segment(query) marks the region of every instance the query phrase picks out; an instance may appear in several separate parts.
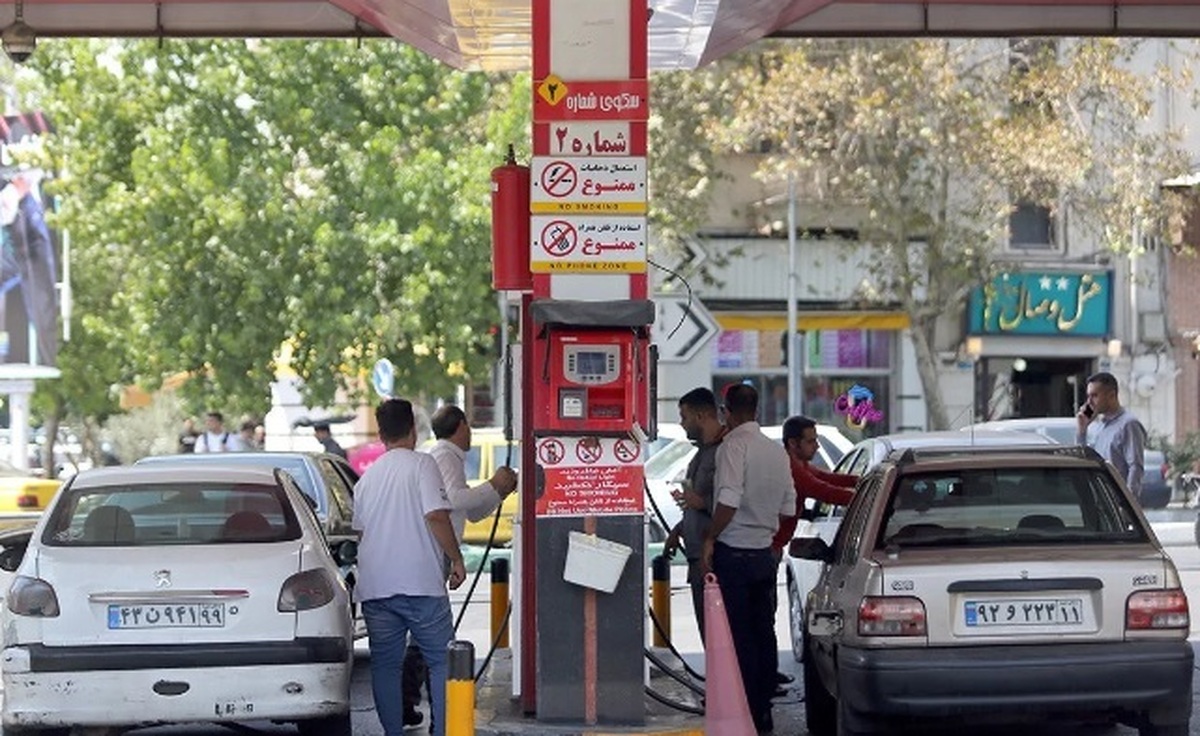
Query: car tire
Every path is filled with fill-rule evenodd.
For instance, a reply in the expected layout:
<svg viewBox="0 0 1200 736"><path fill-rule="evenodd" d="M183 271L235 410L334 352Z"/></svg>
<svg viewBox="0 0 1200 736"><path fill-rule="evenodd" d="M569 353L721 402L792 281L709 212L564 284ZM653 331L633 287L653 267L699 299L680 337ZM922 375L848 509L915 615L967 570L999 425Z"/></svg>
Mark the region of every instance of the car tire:
<svg viewBox="0 0 1200 736"><path fill-rule="evenodd" d="M787 587L791 649L794 661L801 662L805 659L804 652L805 643L804 630L804 616L803 605L794 576L789 570L787 577Z"/></svg>
<svg viewBox="0 0 1200 736"><path fill-rule="evenodd" d="M352 736L351 716L348 710L346 713L339 714L297 722L299 736Z"/></svg>
<svg viewBox="0 0 1200 736"><path fill-rule="evenodd" d="M814 736L833 736L837 725L837 703L822 683L812 659L811 653L805 651L803 659L803 681L806 725L808 732ZM807 637L802 640L807 646Z"/></svg>

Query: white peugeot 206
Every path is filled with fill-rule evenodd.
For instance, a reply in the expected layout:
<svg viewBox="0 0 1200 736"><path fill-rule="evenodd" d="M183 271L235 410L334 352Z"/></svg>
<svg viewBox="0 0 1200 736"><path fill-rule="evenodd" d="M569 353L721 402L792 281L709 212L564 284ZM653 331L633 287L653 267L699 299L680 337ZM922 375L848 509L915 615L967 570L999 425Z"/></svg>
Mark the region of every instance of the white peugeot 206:
<svg viewBox="0 0 1200 736"><path fill-rule="evenodd" d="M310 505L291 477L277 470L226 466L105 468L79 473L63 487L37 527L23 555L0 553L0 567L15 570L3 613L3 734L65 734L73 727L129 727L172 722L231 722L261 720L296 722L302 735L346 736L350 735L349 689L353 653L349 596Z"/></svg>

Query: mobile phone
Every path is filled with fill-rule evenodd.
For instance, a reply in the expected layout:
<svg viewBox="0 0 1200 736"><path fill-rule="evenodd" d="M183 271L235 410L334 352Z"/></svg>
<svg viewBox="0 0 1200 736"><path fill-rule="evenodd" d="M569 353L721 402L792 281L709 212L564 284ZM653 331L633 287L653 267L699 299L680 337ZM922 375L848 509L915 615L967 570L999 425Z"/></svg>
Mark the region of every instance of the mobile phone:
<svg viewBox="0 0 1200 736"><path fill-rule="evenodd" d="M1094 415L1095 411L1093 407L1089 404L1085 404L1082 410L1084 415L1090 418Z"/></svg>

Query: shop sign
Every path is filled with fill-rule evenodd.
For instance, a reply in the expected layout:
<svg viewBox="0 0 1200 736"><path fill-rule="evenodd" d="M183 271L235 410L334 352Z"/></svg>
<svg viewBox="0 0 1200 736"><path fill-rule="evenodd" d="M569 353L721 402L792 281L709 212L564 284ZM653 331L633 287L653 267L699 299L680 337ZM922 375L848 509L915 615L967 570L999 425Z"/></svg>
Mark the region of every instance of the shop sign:
<svg viewBox="0 0 1200 736"><path fill-rule="evenodd" d="M1111 291L1111 272L1072 273L1056 272L1045 273L1025 272L1000 274L987 285L974 289L970 299L968 333L973 334L1059 335L1102 337L1110 335Z"/></svg>

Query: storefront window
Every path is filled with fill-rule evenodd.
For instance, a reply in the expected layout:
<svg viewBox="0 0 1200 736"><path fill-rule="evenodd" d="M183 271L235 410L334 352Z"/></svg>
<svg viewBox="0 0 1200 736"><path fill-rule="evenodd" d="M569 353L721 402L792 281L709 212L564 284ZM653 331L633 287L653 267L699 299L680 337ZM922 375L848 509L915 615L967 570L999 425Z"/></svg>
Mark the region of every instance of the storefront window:
<svg viewBox="0 0 1200 736"><path fill-rule="evenodd" d="M888 433L890 425L890 380L894 335L890 330L809 330L802 339L804 356L802 412L820 422L835 425L852 440ZM717 337L712 357L713 389L720 396L730 384L747 383L758 389L760 397L760 424L766 426L780 424L788 417L787 344L781 331L726 330Z"/></svg>

